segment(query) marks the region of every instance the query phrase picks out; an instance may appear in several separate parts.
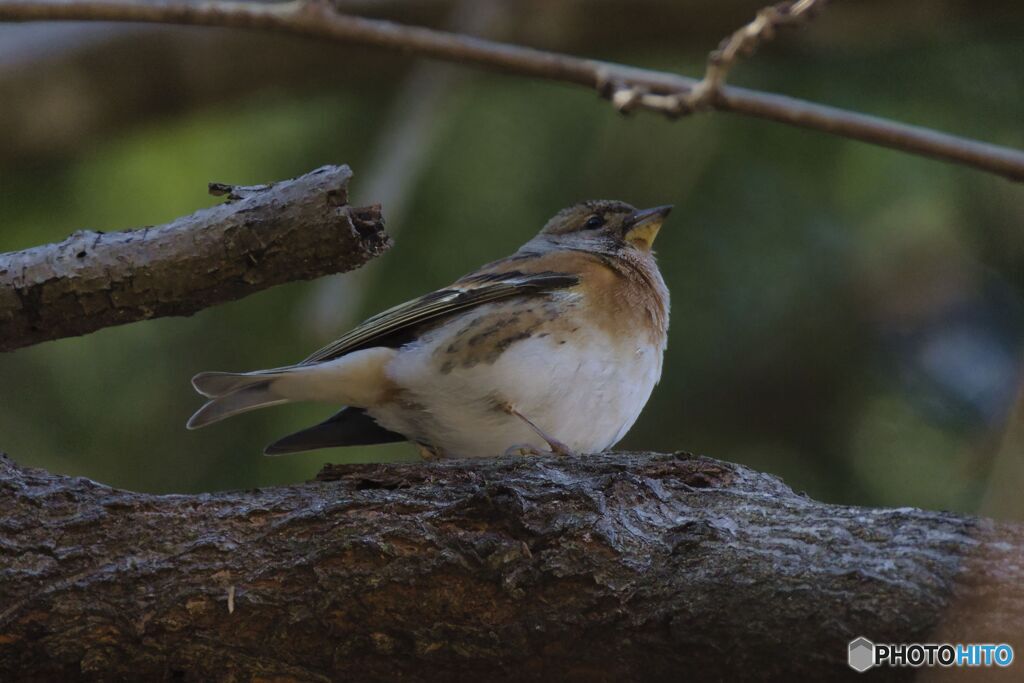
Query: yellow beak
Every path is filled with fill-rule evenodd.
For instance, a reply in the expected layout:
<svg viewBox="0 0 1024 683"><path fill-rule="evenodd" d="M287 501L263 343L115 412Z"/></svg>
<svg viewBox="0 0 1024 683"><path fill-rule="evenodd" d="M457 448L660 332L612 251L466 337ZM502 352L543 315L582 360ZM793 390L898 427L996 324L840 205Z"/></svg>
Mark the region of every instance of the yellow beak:
<svg viewBox="0 0 1024 683"><path fill-rule="evenodd" d="M625 240L636 247L646 251L650 250L657 235L665 219L672 209L672 205L664 205L652 208L636 211L630 219L630 223L625 234Z"/></svg>

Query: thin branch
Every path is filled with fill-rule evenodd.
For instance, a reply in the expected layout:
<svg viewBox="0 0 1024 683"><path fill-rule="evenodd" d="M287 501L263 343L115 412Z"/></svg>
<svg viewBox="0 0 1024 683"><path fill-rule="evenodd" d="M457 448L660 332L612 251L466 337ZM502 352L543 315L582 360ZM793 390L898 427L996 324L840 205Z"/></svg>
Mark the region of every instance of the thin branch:
<svg viewBox="0 0 1024 683"><path fill-rule="evenodd" d="M227 203L205 209L162 226L109 233L79 231L60 243L0 255L0 352L48 340L85 334L105 327L162 316L187 315L213 305L237 299L278 284L350 270L363 264L389 247L378 207L359 209L348 206L347 185L352 173L347 166L327 166L292 180L250 188L211 183L210 194L227 197Z"/></svg>
<svg viewBox="0 0 1024 683"><path fill-rule="evenodd" d="M639 91L638 107L674 116L686 111L679 102L691 94L700 81L680 75L581 58L413 26L340 14L323 0L271 5L237 2L143 4L136 2L47 2L26 0L0 3L0 21L84 20L89 21L125 21L246 28L277 31L354 44L369 45L450 61L473 64L505 72L586 86L615 101L616 93ZM725 85L709 100L709 107L816 130L980 169L1019 181L1024 179L1024 152L797 99Z"/></svg>

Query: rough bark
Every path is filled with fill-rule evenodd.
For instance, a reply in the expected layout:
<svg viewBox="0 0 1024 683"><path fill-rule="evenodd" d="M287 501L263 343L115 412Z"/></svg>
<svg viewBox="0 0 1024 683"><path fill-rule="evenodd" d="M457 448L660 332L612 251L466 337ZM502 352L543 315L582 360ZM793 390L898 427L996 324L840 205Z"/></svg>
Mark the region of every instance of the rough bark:
<svg viewBox="0 0 1024 683"><path fill-rule="evenodd" d="M278 284L352 270L390 247L378 206L358 208L348 206L348 182L352 174L348 166L326 166L298 178L262 186L244 187L210 184L211 194L227 195L227 202L160 226L110 233L79 231L60 243L0 255L0 352L44 341L88 333L105 327L156 317L190 315L211 305L234 300Z"/></svg>
<svg viewBox="0 0 1024 683"><path fill-rule="evenodd" d="M921 642L937 631L953 640L1015 642L1024 626L1024 528L983 519L912 509L877 510L822 504L795 493L776 478L723 462L681 454L620 453L573 458L502 459L425 464L328 467L314 483L272 489L191 496L155 496L118 491L90 481L24 469L0 455L0 678L7 680L617 680L744 679L829 680L854 675L845 663L847 641L860 634L879 642ZM911 670L882 669L872 675L907 678ZM957 605L985 605L982 620Z"/></svg>

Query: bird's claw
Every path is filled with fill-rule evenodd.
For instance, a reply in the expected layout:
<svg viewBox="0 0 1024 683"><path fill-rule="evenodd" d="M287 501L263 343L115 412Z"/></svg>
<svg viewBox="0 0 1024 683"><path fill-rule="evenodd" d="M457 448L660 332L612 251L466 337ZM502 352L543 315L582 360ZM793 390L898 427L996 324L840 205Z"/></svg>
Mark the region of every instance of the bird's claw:
<svg viewBox="0 0 1024 683"><path fill-rule="evenodd" d="M419 454L423 461L432 462L440 460L442 455L439 449L419 442L414 442Z"/></svg>
<svg viewBox="0 0 1024 683"><path fill-rule="evenodd" d="M515 444L507 448L504 453L505 456L527 457L540 456L546 454L530 444Z"/></svg>
<svg viewBox="0 0 1024 683"><path fill-rule="evenodd" d="M530 444L515 444L506 449L504 453L505 456L527 457L548 456L552 455L559 456L576 456L576 453L560 442L556 442L549 444L551 450L542 450Z"/></svg>
<svg viewBox="0 0 1024 683"><path fill-rule="evenodd" d="M547 436L546 439L550 448L550 453L554 455L565 457L570 456L574 457L579 455L562 442Z"/></svg>

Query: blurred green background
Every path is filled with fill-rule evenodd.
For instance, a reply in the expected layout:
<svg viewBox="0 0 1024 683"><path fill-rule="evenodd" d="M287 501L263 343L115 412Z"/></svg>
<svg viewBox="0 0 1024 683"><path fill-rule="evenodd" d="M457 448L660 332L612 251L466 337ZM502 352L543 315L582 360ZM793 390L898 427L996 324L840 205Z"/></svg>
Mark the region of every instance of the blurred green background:
<svg viewBox="0 0 1024 683"><path fill-rule="evenodd" d="M356 448L274 459L259 455L264 443L332 413L329 406L292 406L253 413L199 432L185 432L183 424L200 402L187 381L198 370L246 370L295 362L369 314L447 283L477 265L512 252L561 207L585 198L618 198L640 206L671 203L677 207L656 246L672 299L670 344L662 382L622 448L689 451L753 465L823 500L868 505L925 506L1024 518L1019 493L1024 485L1020 396L1024 331L1024 187L994 176L819 134L722 113L671 122L651 115L621 116L587 90L278 36L213 30L66 25L0 27L0 251L59 240L78 228L112 230L161 223L217 201L206 195L206 181L252 184L287 178L331 162L352 165L354 203L381 202L396 247L358 274L284 286L186 318L139 323L0 355L0 448L22 463L147 492L190 492L261 486L310 479L323 463L413 458L411 446ZM886 2L835 3L808 28L789 32L733 71L732 81L1024 149L1024 8L1014 2ZM760 2L724 2L404 2L348 3L361 12L697 76L707 50L753 15Z"/></svg>

